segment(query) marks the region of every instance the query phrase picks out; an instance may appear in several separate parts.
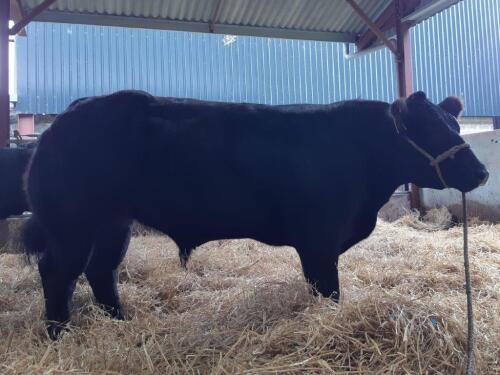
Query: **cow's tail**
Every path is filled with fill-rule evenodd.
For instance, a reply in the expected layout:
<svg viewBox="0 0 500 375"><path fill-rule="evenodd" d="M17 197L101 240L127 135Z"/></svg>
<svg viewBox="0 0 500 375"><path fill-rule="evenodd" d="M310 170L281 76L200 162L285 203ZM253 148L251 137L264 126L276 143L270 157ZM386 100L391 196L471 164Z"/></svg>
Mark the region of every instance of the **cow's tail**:
<svg viewBox="0 0 500 375"><path fill-rule="evenodd" d="M22 231L22 241L24 245L24 249L25 253L29 259L33 257L38 258L45 252L46 246L46 240L43 229L36 217L33 214L23 226Z"/></svg>

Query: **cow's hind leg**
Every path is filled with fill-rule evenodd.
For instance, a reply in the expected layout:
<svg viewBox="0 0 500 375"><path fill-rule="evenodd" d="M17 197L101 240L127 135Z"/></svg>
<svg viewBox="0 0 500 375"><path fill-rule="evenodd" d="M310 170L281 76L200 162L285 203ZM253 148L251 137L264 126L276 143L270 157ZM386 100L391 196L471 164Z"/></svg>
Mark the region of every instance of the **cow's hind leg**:
<svg viewBox="0 0 500 375"><path fill-rule="evenodd" d="M92 288L96 300L104 309L108 313L113 317L117 319L124 319L123 312L120 304L117 286L117 270L127 250L130 238L130 221L112 224L99 231L95 238L93 247L92 256L85 272L88 281Z"/></svg>
<svg viewBox="0 0 500 375"><path fill-rule="evenodd" d="M39 272L41 277L45 299L46 311L46 317L48 321L48 333L52 339L56 339L69 320L70 315L69 310L69 304L74 291L77 279L84 270L89 258L91 247L90 239L80 234L72 233L61 229L60 233L64 233L64 238L55 240L50 238L48 248L38 264Z"/></svg>
<svg viewBox="0 0 500 375"><path fill-rule="evenodd" d="M338 301L340 297L339 283L337 266L338 258L335 252L304 247L297 249L299 254L305 278L314 288L314 294L318 293L325 297L329 297L336 301Z"/></svg>

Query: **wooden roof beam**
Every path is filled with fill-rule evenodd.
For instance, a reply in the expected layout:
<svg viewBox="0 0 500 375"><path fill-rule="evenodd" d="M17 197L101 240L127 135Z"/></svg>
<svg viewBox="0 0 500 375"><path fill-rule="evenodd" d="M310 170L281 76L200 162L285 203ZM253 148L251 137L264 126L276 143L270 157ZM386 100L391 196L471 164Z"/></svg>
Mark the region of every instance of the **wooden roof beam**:
<svg viewBox="0 0 500 375"><path fill-rule="evenodd" d="M24 18L26 15L21 3L20 0L10 0L10 20L13 20L15 24L16 23ZM24 28L18 32L18 35L22 36L26 36L26 32Z"/></svg>
<svg viewBox="0 0 500 375"><path fill-rule="evenodd" d="M374 23L383 33L387 31L396 26L396 13L395 6L393 1L382 13L377 19ZM363 50L369 47L378 40L378 36L369 28L365 33L361 35L356 43L357 47L359 51ZM400 9L403 18L412 13L420 4L422 0L406 0L403 2L401 2L402 9Z"/></svg>
<svg viewBox="0 0 500 375"><path fill-rule="evenodd" d="M397 54L397 49L393 42L389 40L389 39L381 30L368 16L359 6L354 0L346 0L346 1L366 24L373 34L374 34L395 54Z"/></svg>
<svg viewBox="0 0 500 375"><path fill-rule="evenodd" d="M12 35L16 35L18 33L26 26L36 17L41 13L50 7L57 0L45 0L33 9L30 13L25 16L11 28L9 32L11 36Z"/></svg>
<svg viewBox="0 0 500 375"><path fill-rule="evenodd" d="M220 14L222 2L224 0L217 0L217 2L214 8L211 18L210 18L208 26L209 30L210 33L214 33L214 29L215 25L217 22Z"/></svg>
<svg viewBox="0 0 500 375"><path fill-rule="evenodd" d="M392 1L389 5L375 21L375 25L383 31L383 32L387 30L386 28L388 24L394 24L395 18L395 13L394 4ZM365 49L373 43L378 37L369 29L360 36L356 44L359 50Z"/></svg>

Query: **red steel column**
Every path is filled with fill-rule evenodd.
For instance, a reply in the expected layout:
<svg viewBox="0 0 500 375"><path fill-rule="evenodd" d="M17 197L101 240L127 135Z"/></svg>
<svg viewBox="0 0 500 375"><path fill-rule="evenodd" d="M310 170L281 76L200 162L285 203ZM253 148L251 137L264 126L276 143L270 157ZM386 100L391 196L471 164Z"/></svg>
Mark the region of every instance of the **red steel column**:
<svg viewBox="0 0 500 375"><path fill-rule="evenodd" d="M410 32L410 25L401 22L403 5L403 0L394 0L394 5L396 13L395 17L395 21L397 41L397 54L395 55L397 71L398 93L399 97L408 97L413 91L412 60L412 56ZM410 191L410 202L411 208L420 209L420 189L412 183Z"/></svg>
<svg viewBox="0 0 500 375"><path fill-rule="evenodd" d="M9 26L10 4L10 0L0 0L0 147L4 147L8 144L10 127L9 124L9 70L8 66L9 62Z"/></svg>

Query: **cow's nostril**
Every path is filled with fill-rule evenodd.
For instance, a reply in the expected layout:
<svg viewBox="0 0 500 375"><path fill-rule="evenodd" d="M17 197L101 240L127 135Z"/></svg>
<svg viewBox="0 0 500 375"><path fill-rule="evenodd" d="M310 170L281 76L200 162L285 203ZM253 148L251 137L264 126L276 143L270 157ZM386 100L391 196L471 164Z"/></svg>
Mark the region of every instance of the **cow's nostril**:
<svg viewBox="0 0 500 375"><path fill-rule="evenodd" d="M481 171L476 172L477 177L480 182L480 186L481 186L485 185L489 177L489 173L484 169L480 170Z"/></svg>

